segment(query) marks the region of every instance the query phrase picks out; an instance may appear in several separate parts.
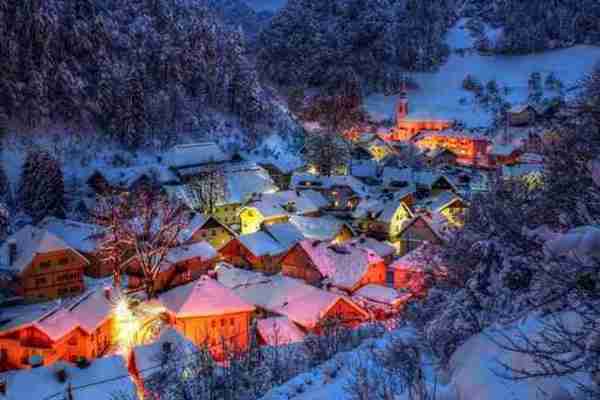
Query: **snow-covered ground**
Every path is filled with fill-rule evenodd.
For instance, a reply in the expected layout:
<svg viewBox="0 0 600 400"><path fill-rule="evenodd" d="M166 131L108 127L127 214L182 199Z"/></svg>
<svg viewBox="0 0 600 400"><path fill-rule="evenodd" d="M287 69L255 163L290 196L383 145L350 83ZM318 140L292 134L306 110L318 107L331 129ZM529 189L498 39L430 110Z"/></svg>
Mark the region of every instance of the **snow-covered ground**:
<svg viewBox="0 0 600 400"><path fill-rule="evenodd" d="M516 326L497 329L488 329L484 333L473 336L457 349L452 358L447 372L436 371L429 359L425 358L423 367L430 389L435 389L438 400L450 400L471 399L482 400L535 399L556 400L569 399L576 400L585 398L577 389L577 383L588 383L583 376L574 376L558 378L539 378L528 380L511 380L504 377L511 373L501 365L508 365L513 368L534 371L536 367L535 363L527 356L504 349L499 344L506 343L503 335L510 335L514 338L517 331L533 336L544 327L538 318L532 317L520 322ZM372 349L385 349L393 337L400 337L410 344L415 333L410 327L391 332L380 339L367 341L353 351L338 354L332 359L306 373L299 375L285 384L272 390L264 396L261 400L320 400L325 399L350 400L349 383L359 375L358 368L366 365L377 373L386 373L376 370L381 367L372 362ZM394 398L400 400L408 399L408 394L404 394ZM569 321L576 323L572 315L566 315ZM338 372L332 377L331 370Z"/></svg>
<svg viewBox="0 0 600 400"><path fill-rule="evenodd" d="M261 11L269 11L276 12L286 4L288 0L244 0L248 5L256 11L260 12Z"/></svg>
<svg viewBox="0 0 600 400"><path fill-rule="evenodd" d="M507 87L511 90L505 98L513 104L526 101L528 94L528 79L531 73L538 72L542 74L542 82L551 71L564 83L567 88L574 85L600 61L600 47L582 45L569 48L522 56L481 55L474 51L466 51L463 56L454 50L472 48L474 42L464 27L466 20L461 20L448 32L447 41L453 51L448 60L438 71L430 73L415 73L410 75L420 88L409 93L409 118L426 118L455 119L463 121L470 127L486 127L490 124L492 116L478 105L471 94L462 88L462 83L467 74L471 74L484 83L491 80L496 80L500 88ZM386 96L382 94L375 94L366 98L365 105L367 110L376 119L393 118L398 96ZM467 101L460 103L461 97Z"/></svg>

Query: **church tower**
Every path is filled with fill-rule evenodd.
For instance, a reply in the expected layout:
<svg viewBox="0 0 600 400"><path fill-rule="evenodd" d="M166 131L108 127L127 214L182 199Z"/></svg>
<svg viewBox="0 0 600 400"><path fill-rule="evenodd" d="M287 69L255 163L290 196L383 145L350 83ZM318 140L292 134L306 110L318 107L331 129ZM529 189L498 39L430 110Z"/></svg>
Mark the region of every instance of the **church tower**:
<svg viewBox="0 0 600 400"><path fill-rule="evenodd" d="M396 121L398 122L406 118L408 114L409 101L406 86L406 79L403 75L402 82L402 86L401 91L396 110Z"/></svg>

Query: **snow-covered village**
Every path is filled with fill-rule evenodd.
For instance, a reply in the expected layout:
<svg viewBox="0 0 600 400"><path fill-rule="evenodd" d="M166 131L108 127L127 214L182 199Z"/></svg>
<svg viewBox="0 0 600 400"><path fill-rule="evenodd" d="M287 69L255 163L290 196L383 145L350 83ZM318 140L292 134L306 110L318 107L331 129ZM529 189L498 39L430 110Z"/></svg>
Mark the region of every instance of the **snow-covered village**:
<svg viewBox="0 0 600 400"><path fill-rule="evenodd" d="M0 400L600 400L600 3L596 0L135 0L67 0L0 1Z"/></svg>

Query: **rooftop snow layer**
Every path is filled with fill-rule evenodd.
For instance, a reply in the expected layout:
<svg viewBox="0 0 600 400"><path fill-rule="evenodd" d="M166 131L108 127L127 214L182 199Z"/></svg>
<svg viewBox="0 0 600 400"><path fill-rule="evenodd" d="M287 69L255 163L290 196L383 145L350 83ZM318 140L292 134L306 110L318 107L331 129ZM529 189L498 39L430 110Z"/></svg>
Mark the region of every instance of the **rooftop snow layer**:
<svg viewBox="0 0 600 400"><path fill-rule="evenodd" d="M254 307L246 302L232 291L215 280L205 276L198 280L185 285L174 288L160 295L159 300L166 308L178 318L211 316L241 312L250 312L254 311Z"/></svg>

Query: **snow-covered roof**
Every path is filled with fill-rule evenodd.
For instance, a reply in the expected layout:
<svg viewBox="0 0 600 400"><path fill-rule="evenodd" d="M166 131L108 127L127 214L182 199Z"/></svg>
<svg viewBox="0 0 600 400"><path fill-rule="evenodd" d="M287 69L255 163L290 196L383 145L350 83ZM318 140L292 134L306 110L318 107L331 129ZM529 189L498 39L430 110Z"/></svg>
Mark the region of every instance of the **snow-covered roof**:
<svg viewBox="0 0 600 400"><path fill-rule="evenodd" d="M436 213L440 212L450 205L457 201L463 201L462 198L451 191L443 191L438 194L434 196L428 197L417 202L414 206L415 209L425 209L431 212Z"/></svg>
<svg viewBox="0 0 600 400"><path fill-rule="evenodd" d="M271 312L287 317L292 321L304 328L311 329L315 327L335 304L341 300L345 301L366 317L366 312L359 307L346 297L319 289L296 279L279 275L269 277L257 272L238 269L222 263L217 269L218 281L227 286L246 301Z"/></svg>
<svg viewBox="0 0 600 400"><path fill-rule="evenodd" d="M178 181L178 177L166 166L158 164L145 164L128 167L107 167L105 166L101 169L92 170L85 180L88 180L95 175L99 175L103 177L110 186L120 188L130 188L141 179L146 178L162 184L173 183Z"/></svg>
<svg viewBox="0 0 600 400"><path fill-rule="evenodd" d="M129 399L138 399L137 390L128 372L125 361L121 356L110 356L93 360L87 368L81 368L69 363L60 361L50 366L15 371L4 375L6 382L6 392L0 395L0 399L11 400L36 399L65 399L70 386L73 400L112 400L116 394L122 394ZM66 377L65 382L61 382L57 377L57 371L64 370Z"/></svg>
<svg viewBox="0 0 600 400"><path fill-rule="evenodd" d="M258 231L250 234L240 235L237 239L242 245L254 255L258 257L262 256L277 255L283 253L286 249L268 234L262 231Z"/></svg>
<svg viewBox="0 0 600 400"><path fill-rule="evenodd" d="M165 159L169 167L177 169L202 165L205 164L228 161L232 158L222 151L216 143L212 142L201 142L197 143L181 145L176 146L167 153Z"/></svg>
<svg viewBox="0 0 600 400"><path fill-rule="evenodd" d="M206 261L217 257L217 251L208 243L203 241L190 244L178 246L170 250L165 257L165 261L172 264L180 263L189 260L199 258L203 261Z"/></svg>
<svg viewBox="0 0 600 400"><path fill-rule="evenodd" d="M185 285L174 288L160 295L159 300L164 307L178 318L210 316L254 311L254 307L241 298L231 290L210 277L204 276L199 279Z"/></svg>
<svg viewBox="0 0 600 400"><path fill-rule="evenodd" d="M344 227L348 227L352 233L352 230L350 226L344 222L332 216L313 217L291 216L289 221L299 230L306 239L326 241L332 241L340 234Z"/></svg>
<svg viewBox="0 0 600 400"><path fill-rule="evenodd" d="M515 104L510 107L508 111L509 113L518 114L519 114L529 109L535 111L536 111L534 107L526 103L518 103L520 104Z"/></svg>
<svg viewBox="0 0 600 400"><path fill-rule="evenodd" d="M291 321L287 317L283 316L284 317L275 317L260 319L257 320L257 329L258 333L268 345L275 346L279 346L302 342L305 336L304 332L301 330Z"/></svg>
<svg viewBox="0 0 600 400"><path fill-rule="evenodd" d="M377 255L373 250L361 247L351 243L342 245L334 245L324 242L306 240L299 243L299 246L304 250L323 277L328 279L336 287L348 290L353 290L360 282L374 264L383 262L382 258Z"/></svg>
<svg viewBox="0 0 600 400"><path fill-rule="evenodd" d="M386 242L380 241L370 237L362 236L361 237L353 239L352 243L359 247L372 250L379 256L382 258L388 257L394 255L396 251L395 247Z"/></svg>
<svg viewBox="0 0 600 400"><path fill-rule="evenodd" d="M236 236L236 233L227 226L227 225L220 222L214 217L199 213L195 214L189 222L186 228L181 231L179 238L180 243L184 243L193 237L196 232L204 227L209 221L213 221L231 233L232 236Z"/></svg>
<svg viewBox="0 0 600 400"><path fill-rule="evenodd" d="M356 297L361 297L366 299L372 301L383 304L390 305L395 305L403 302L407 300L407 296L411 296L409 294L405 293L400 294L396 289L375 284L368 284L359 289L353 294L353 298Z"/></svg>
<svg viewBox="0 0 600 400"><path fill-rule="evenodd" d="M290 187L293 188L302 188L307 186L306 183L310 183L315 187L326 189L330 189L336 187L349 187L358 195L366 195L368 190L364 184L356 178L348 175L322 176L305 173L295 173L292 175Z"/></svg>
<svg viewBox="0 0 600 400"><path fill-rule="evenodd" d="M439 253L440 249L438 246L427 243L425 243L393 262L389 267L391 269L396 269L403 270L407 269L414 270L424 270L432 267L431 263L435 263L438 268L440 266L441 260Z"/></svg>
<svg viewBox="0 0 600 400"><path fill-rule="evenodd" d="M302 191L293 191L290 190L271 193L258 194L254 200L248 203L248 207L256 208L265 217L277 217L296 214L297 215L303 215L318 212L320 207L315 205L309 196L305 196Z"/></svg>
<svg viewBox="0 0 600 400"><path fill-rule="evenodd" d="M0 268L17 274L22 273L33 260L37 254L42 254L60 251L69 250L76 254L87 263L89 262L76 250L71 247L62 239L53 233L45 229L41 229L31 225L27 225L6 239L0 248ZM17 252L15 261L10 265L9 248L9 243L16 243Z"/></svg>
<svg viewBox="0 0 600 400"><path fill-rule="evenodd" d="M149 344L134 347L132 351L137 371L144 377L151 376L152 374L160 371L157 367L161 365L161 361L166 349L182 357L190 356L198 351L197 347L186 337L174 328L169 327L163 330L155 341Z"/></svg>
<svg viewBox="0 0 600 400"><path fill-rule="evenodd" d="M331 203L323 194L317 191L310 189L306 190L302 190L302 196L310 200L317 208L322 209L329 207Z"/></svg>
<svg viewBox="0 0 600 400"><path fill-rule="evenodd" d="M293 224L288 222L289 223L281 223L266 225L263 229L273 238L281 245L281 247L287 250L294 246L297 243L301 241L305 238L302 232Z"/></svg>
<svg viewBox="0 0 600 400"><path fill-rule="evenodd" d="M409 187L404 188L397 192L385 194L375 198L363 199L357 206L353 213L353 218L363 218L371 215L375 220L385 223L390 223L400 207L404 207L408 214L411 215L410 211L403 201L407 196L413 193L414 185L410 185Z"/></svg>
<svg viewBox="0 0 600 400"><path fill-rule="evenodd" d="M229 169L225 174L227 190L226 191L226 198L223 204L242 203L250 198L252 194L259 193L272 193L278 190L270 175L265 169L255 164L251 166Z"/></svg>
<svg viewBox="0 0 600 400"><path fill-rule="evenodd" d="M101 226L93 224L89 224L71 220L66 220L53 217L46 217L38 226L38 228L47 230L65 241L71 247L82 253L92 253L97 250L98 242L102 237L104 230Z"/></svg>

